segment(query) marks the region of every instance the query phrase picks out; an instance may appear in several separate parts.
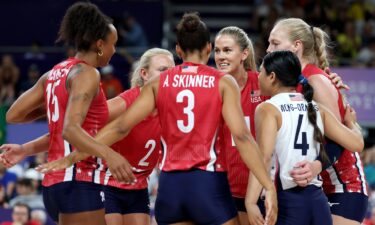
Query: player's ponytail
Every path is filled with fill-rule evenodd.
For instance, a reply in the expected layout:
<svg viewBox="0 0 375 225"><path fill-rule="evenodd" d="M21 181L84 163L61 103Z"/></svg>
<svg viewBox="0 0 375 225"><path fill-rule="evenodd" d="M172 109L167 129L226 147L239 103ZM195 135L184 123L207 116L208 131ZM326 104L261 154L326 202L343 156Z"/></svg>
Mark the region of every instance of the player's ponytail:
<svg viewBox="0 0 375 225"><path fill-rule="evenodd" d="M313 125L314 129L314 140L319 144L320 148L319 157L322 161L324 163L329 163L329 159L323 143L324 142L324 138L322 133L320 129L317 125L317 110L314 106L312 102L314 93L314 89L313 88L309 83L307 79L302 75L301 74L298 78L300 84L302 85L303 89L303 93L304 97L308 104L308 116L309 122Z"/></svg>

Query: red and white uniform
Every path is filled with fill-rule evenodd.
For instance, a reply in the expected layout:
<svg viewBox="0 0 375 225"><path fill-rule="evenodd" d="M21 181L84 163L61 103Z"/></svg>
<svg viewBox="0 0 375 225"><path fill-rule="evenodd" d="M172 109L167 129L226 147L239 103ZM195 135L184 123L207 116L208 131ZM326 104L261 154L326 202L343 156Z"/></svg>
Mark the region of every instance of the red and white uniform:
<svg viewBox="0 0 375 225"><path fill-rule="evenodd" d="M320 174L323 179L323 189L326 194L337 193L351 192L362 193L368 196L367 184L365 178L363 167L360 157L358 153L353 153L345 149L342 154L339 158L335 163ZM315 74L321 74L327 77L329 77L325 72L316 66L311 64L309 64L303 69L302 74L307 78ZM343 122L345 114L345 108L342 96L339 90L337 89L339 97L337 102L339 109L341 117L341 122Z"/></svg>
<svg viewBox="0 0 375 225"><path fill-rule="evenodd" d="M249 176L249 170L246 165L243 161L236 147L229 128L225 125L223 130L225 154L226 154L228 178L231 190L232 196L240 198L245 198ZM258 73L256 72L248 71L248 77L247 82L241 92L241 104L247 126L248 126L254 138L255 136L255 130L254 115L257 105L264 101L263 97L260 96L260 92L258 80Z"/></svg>
<svg viewBox="0 0 375 225"><path fill-rule="evenodd" d="M161 150L160 139L160 125L158 115L154 116L149 116L133 128L127 136L123 139L111 146L115 150L127 159L132 166L136 168L134 172L135 177L137 180L137 184L129 185L116 181L107 169L105 181L105 185L107 185L123 189L145 189L148 185L148 178L157 164ZM126 103L126 107L129 108L140 94L140 87L136 87L126 91L119 95Z"/></svg>
<svg viewBox="0 0 375 225"><path fill-rule="evenodd" d="M182 64L164 72L160 77L157 99L157 107L159 115L161 127L161 137L163 152L163 157L161 161L161 169L164 171L189 170L194 168L207 171L224 171L225 167L225 155L216 148L217 133L223 121L222 116L222 101L219 86L219 81L224 75L215 69L205 65L186 62Z"/></svg>
<svg viewBox="0 0 375 225"><path fill-rule="evenodd" d="M66 88L67 80L68 75L72 67L80 63L84 63L86 62L74 58L70 58L53 67L47 78L45 85L45 94L44 94L48 118L50 138L48 153L48 162L49 162L59 159L68 155L76 149L62 138L62 134L64 123L64 119L69 97L69 94ZM47 173L44 177L42 184L45 186L50 186L59 183L73 180L91 182L103 184L105 172L103 163L101 159L96 157L89 157L86 159L81 161L66 169ZM108 122L108 109L105 96L101 86L100 91L92 101L84 121L82 127L89 135L93 136Z"/></svg>

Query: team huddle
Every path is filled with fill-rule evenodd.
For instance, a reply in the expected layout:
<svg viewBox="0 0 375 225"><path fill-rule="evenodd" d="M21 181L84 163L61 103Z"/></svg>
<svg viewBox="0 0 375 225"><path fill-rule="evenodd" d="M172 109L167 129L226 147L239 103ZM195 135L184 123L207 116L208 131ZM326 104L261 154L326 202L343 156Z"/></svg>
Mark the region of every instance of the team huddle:
<svg viewBox="0 0 375 225"><path fill-rule="evenodd" d="M149 176L157 166L160 170L157 199L155 205L156 224L248 225L274 224L283 225L349 225L362 223L367 207L367 186L359 154L363 149L364 143L354 110L346 103L339 90L342 85L340 78L326 73L325 68L329 66L326 51L327 34L319 28L311 26L297 18L282 19L275 24L269 36L269 46L258 73L252 43L244 31L236 26L225 27L216 34L213 48L210 41L210 32L197 13L185 13L176 27L177 38L176 53L184 62L176 66L171 52L158 48L149 49L142 56L132 75L132 88L114 98L106 100L100 82L100 74L97 68L106 66L115 52L117 32L111 20L92 3L77 2L68 9L61 23L58 40L76 46L76 56L59 63L43 75L35 85L19 97L7 112L7 123L25 123L44 117L48 118L49 134L23 144L3 144L0 160L6 167L11 167L30 155L48 150L48 162L37 169L45 174L43 181L43 200L50 217L60 225L117 225L150 224L150 202L147 188ZM213 50L216 68L206 65Z"/></svg>

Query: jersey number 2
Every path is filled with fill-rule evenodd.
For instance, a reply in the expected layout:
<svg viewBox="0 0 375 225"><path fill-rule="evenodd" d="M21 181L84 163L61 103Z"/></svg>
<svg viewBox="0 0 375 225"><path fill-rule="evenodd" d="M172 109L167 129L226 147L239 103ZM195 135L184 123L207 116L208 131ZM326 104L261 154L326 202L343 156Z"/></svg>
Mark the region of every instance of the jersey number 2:
<svg viewBox="0 0 375 225"><path fill-rule="evenodd" d="M297 143L301 127L303 116L301 113L298 118L298 122L297 129L295 136L294 143L294 149L301 149L302 151L302 155L307 155L307 151L309 148L309 144L307 142L307 133L305 132L301 132L302 136L302 143Z"/></svg>
<svg viewBox="0 0 375 225"><path fill-rule="evenodd" d="M145 146L146 149L150 148L149 149L149 150L147 154L140 160L138 165L141 166L148 166L149 164L149 162L146 162L146 161L152 153L154 150L156 146L156 141L152 139L151 139L149 140L148 140Z"/></svg>

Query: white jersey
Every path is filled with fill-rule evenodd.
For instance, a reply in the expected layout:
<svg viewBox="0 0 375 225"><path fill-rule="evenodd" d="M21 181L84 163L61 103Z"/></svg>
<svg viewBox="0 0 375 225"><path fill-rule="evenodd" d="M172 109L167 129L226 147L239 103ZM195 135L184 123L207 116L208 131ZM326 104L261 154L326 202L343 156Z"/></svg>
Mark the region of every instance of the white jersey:
<svg viewBox="0 0 375 225"><path fill-rule="evenodd" d="M314 129L313 125L309 122L308 117L307 103L301 93L282 93L274 96L265 102L271 103L281 112L282 118L282 124L278 132L277 137L274 154L276 165L271 165L278 171L270 175L279 176L283 190L289 189L298 186L293 180L289 173L292 170L296 163L303 160L312 161L316 160L319 154L320 148L319 144L313 138ZM322 120L318 107L313 100L314 107L317 112L317 124L323 134L324 130ZM316 177L309 183L320 187L323 183ZM277 179L279 178L275 177L273 178Z"/></svg>

